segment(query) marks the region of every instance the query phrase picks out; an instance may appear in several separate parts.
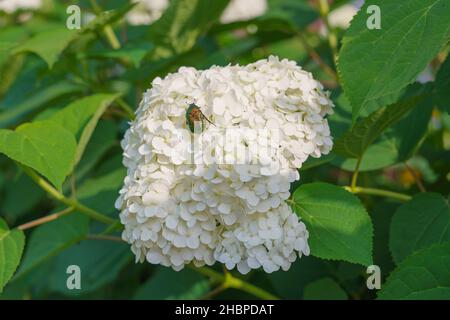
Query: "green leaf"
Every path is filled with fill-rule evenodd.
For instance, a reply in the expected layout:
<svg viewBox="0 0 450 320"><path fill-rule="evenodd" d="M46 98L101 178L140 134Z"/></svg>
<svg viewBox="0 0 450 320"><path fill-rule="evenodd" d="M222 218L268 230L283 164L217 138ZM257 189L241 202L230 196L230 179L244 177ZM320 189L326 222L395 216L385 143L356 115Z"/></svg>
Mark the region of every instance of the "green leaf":
<svg viewBox="0 0 450 320"><path fill-rule="evenodd" d="M67 81L62 81L43 88L36 88L29 97L13 107L6 105L0 103L0 110L3 108L8 110L0 112L0 128L14 124L25 116L37 110L44 105L54 99L65 95L81 91L84 89L82 86L71 83Z"/></svg>
<svg viewBox="0 0 450 320"><path fill-rule="evenodd" d="M154 49L154 45L150 43L141 43L139 44L129 45L116 50L99 50L97 49L87 54L89 57L102 58L124 59L124 58L128 59L133 63L134 67L139 67L140 64L143 58L147 55Z"/></svg>
<svg viewBox="0 0 450 320"><path fill-rule="evenodd" d="M179 299L183 300L192 299L197 299L202 297L209 291L210 287L208 280L193 270L185 269L177 272L169 268L159 267L155 274L145 283L139 288L134 297L134 299L141 300L160 300L165 299L170 300Z"/></svg>
<svg viewBox="0 0 450 320"><path fill-rule="evenodd" d="M176 54L184 53L192 48L200 35L208 29L212 23L216 22L227 5L230 0L217 0L213 1L201 0L173 0L163 14L161 18L151 25L149 37L153 40L151 41L159 46L155 50L154 57L167 57Z"/></svg>
<svg viewBox="0 0 450 320"><path fill-rule="evenodd" d="M77 167L76 172L76 176L77 180L83 178L101 159L108 150L117 143L117 129L116 124L112 121L100 120L97 126L94 131L92 136L87 145L84 153Z"/></svg>
<svg viewBox="0 0 450 320"><path fill-rule="evenodd" d="M53 264L51 275L49 275L50 289L55 292L59 292L65 295L72 296L83 295L96 290L109 283L113 282L117 277L122 268L131 260L132 256L128 245L124 241L123 243L97 240L85 240L76 245L72 246L57 256ZM69 290L66 285L67 277L66 269L70 265L76 265L80 267L82 273L81 290Z"/></svg>
<svg viewBox="0 0 450 320"><path fill-rule="evenodd" d="M380 136L383 131L397 121L420 102L423 97L415 97L415 98L397 103L387 107L380 109L361 121L357 122L352 129L337 140L333 148L334 152L340 155L355 158L360 158L371 144Z"/></svg>
<svg viewBox="0 0 450 320"><path fill-rule="evenodd" d="M307 285L304 290L304 294L303 298L306 300L347 300L348 298L346 293L335 281L330 278L323 278L313 282Z"/></svg>
<svg viewBox="0 0 450 320"><path fill-rule="evenodd" d="M52 116L48 119L57 123L70 131L78 138L78 142L75 159L75 165L79 162L89 140L96 126L98 121L103 113L120 94L96 94L78 100L72 103Z"/></svg>
<svg viewBox="0 0 450 320"><path fill-rule="evenodd" d="M289 202L295 212L299 215L306 225L310 235L309 242L311 250L311 254L320 258L328 259L343 260L364 265L372 265L372 246L373 228L370 218L365 209L357 197L340 187L324 183L312 183L300 186L294 193L292 198Z"/></svg>
<svg viewBox="0 0 450 320"><path fill-rule="evenodd" d="M128 3L116 9L103 11L92 20L85 26L83 28L81 32L84 33L95 31L101 31L106 25L110 25L114 23L121 18L137 4L137 2L132 3Z"/></svg>
<svg viewBox="0 0 450 320"><path fill-rule="evenodd" d="M14 49L14 53L29 52L35 53L45 60L49 68L52 68L61 53L78 34L78 32L73 30L68 29L65 25L53 27L38 33Z"/></svg>
<svg viewBox="0 0 450 320"><path fill-rule="evenodd" d="M441 110L450 114L450 89L449 91L450 85L450 56L448 56L444 63L441 66L435 80L434 85L435 85L434 92L434 100L437 106Z"/></svg>
<svg viewBox="0 0 450 320"><path fill-rule="evenodd" d="M3 288L10 279L16 270L19 264L22 254L25 241L25 237L22 231L18 230L9 230L8 226L4 220L0 218L0 286L0 293L2 292Z"/></svg>
<svg viewBox="0 0 450 320"><path fill-rule="evenodd" d="M26 214L44 197L45 193L40 187L25 174L21 173L15 178L7 182L9 187L5 189L4 197L2 199L2 210L8 219L14 221ZM26 201L23 201L23 196L24 194L28 195Z"/></svg>
<svg viewBox="0 0 450 320"><path fill-rule="evenodd" d="M449 203L440 194L432 193L422 193L413 197L413 199L402 205L396 212L391 223L390 238L390 248L395 262L398 264L412 253L420 249L428 247L434 244L450 241L450 210Z"/></svg>
<svg viewBox="0 0 450 320"><path fill-rule="evenodd" d="M269 280L276 291L278 297L288 299L301 299L303 296L304 289L307 284L311 282L330 275L330 262L328 261L310 256L311 257L304 257L295 261L288 271L281 270L265 275Z"/></svg>
<svg viewBox="0 0 450 320"><path fill-rule="evenodd" d="M71 214L61 217L54 221L41 225L34 230L27 245L22 263L14 279L21 277L48 259L53 257L67 248L83 239L87 235L89 223L89 219L84 215L77 213L71 213Z"/></svg>
<svg viewBox="0 0 450 320"><path fill-rule="evenodd" d="M353 20L343 39L342 47L340 51L338 67L343 88L353 107L353 122L364 110L376 111L379 107L394 103L399 91L415 80L418 75L439 51L449 35L450 21L450 3L446 0L414 0L406 1L374 0L365 3ZM379 6L381 13L381 29L369 29L366 22L370 15L365 12L370 4Z"/></svg>
<svg viewBox="0 0 450 320"><path fill-rule="evenodd" d="M395 299L410 300L439 299L450 300L450 241L443 244L424 249L406 258L393 272L389 277L378 293L379 299L386 299L391 300Z"/></svg>
<svg viewBox="0 0 450 320"><path fill-rule="evenodd" d="M126 174L126 168L119 168L102 176L89 179L82 184L77 191L77 195L80 201L87 206L95 210L108 214L117 213L114 204L119 191L123 183L124 178Z"/></svg>
<svg viewBox="0 0 450 320"><path fill-rule="evenodd" d="M10 158L18 162L34 169L45 177L56 187L60 189L65 178L72 170L76 149L76 142L74 137L69 131L54 123L46 121L27 123L20 126L14 131L5 129L0 129L0 152L5 154Z"/></svg>

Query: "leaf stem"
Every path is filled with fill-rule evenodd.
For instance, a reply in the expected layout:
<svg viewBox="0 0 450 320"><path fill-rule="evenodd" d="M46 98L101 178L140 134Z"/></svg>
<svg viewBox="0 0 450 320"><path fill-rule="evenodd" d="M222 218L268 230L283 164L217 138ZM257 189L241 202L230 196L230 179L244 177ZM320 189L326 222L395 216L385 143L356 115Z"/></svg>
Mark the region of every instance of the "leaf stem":
<svg viewBox="0 0 450 320"><path fill-rule="evenodd" d="M352 176L351 187L354 190L356 188L357 180L358 178L360 165L362 160L362 156L359 158L358 158L355 169Z"/></svg>
<svg viewBox="0 0 450 320"><path fill-rule="evenodd" d="M335 71L327 64L326 64L314 48L309 44L307 40L301 32L296 32L296 34L302 44L304 48L308 53L312 60L317 63L319 67L321 67L323 71L329 75L335 82L339 79ZM332 85L336 86L336 82Z"/></svg>
<svg viewBox="0 0 450 320"><path fill-rule="evenodd" d="M135 115L134 111L122 98L118 98L116 101L118 104L127 115L130 120L134 120L135 119Z"/></svg>
<svg viewBox="0 0 450 320"><path fill-rule="evenodd" d="M370 188L360 187L355 186L357 187L346 186L345 189L350 192L356 194L365 194L369 195L382 196L402 201L408 201L412 199L412 196L405 194L395 192L381 189Z"/></svg>
<svg viewBox="0 0 450 320"><path fill-rule="evenodd" d="M222 274L210 268L206 267L195 267L190 265L189 267L193 270L202 274L210 278L214 282L219 282L224 289L232 288L240 290L251 294L259 298L266 300L278 300L279 298L263 289L256 286L241 279L235 277L230 273Z"/></svg>
<svg viewBox="0 0 450 320"><path fill-rule="evenodd" d="M413 177L416 184L418 188L421 192L426 192L426 189L423 184L419 175L418 175L416 170L407 164L407 162L404 162L404 164L406 168L411 174Z"/></svg>
<svg viewBox="0 0 450 320"><path fill-rule="evenodd" d="M103 29L103 31L111 47L116 50L121 48L121 45L112 28L110 25L105 25ZM90 0L91 6L96 14L100 14L102 10L100 6L97 4L96 0Z"/></svg>
<svg viewBox="0 0 450 320"><path fill-rule="evenodd" d="M33 220L29 222L22 224L17 227L18 230L24 230L32 228L57 219L61 217L70 213L74 212L74 208L73 207L69 207L65 209L60 211L43 217L38 219Z"/></svg>
<svg viewBox="0 0 450 320"><path fill-rule="evenodd" d="M33 180L45 191L51 196L55 199L64 204L70 207L72 207L77 211L95 220L102 222L106 224L111 224L115 222L115 220L84 205L79 202L75 199L71 199L66 197L52 186L43 178L36 173L35 171L28 167L23 166L23 169L28 176Z"/></svg>
<svg viewBox="0 0 450 320"><path fill-rule="evenodd" d="M115 236L100 234L90 234L86 236L87 241L88 240L106 240L118 242L124 242L124 240L122 238Z"/></svg>

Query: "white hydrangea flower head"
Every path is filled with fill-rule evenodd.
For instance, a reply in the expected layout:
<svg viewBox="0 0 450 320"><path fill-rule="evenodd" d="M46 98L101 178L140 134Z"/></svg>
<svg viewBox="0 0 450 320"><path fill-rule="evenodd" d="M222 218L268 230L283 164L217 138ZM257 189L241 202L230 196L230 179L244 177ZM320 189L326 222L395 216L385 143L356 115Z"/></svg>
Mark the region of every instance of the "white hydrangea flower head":
<svg viewBox="0 0 450 320"><path fill-rule="evenodd" d="M195 266L211 265L218 261L230 269L237 268L241 274L260 267L267 272L287 270L296 258L309 254L308 231L303 223L284 201L290 197L290 184L299 179L298 169L309 156L318 158L332 149L332 141L326 115L332 113L333 104L321 84L294 62L272 56L245 66L231 65L224 67L214 66L207 70L199 70L189 67L182 67L175 73L153 80L151 89L146 90L135 117L121 142L127 174L115 206L120 210L120 219L125 227L122 236L130 245L137 261L165 265L177 270L192 262ZM205 121L201 130L192 132L186 120L191 115L186 111L193 102L211 123Z"/></svg>
<svg viewBox="0 0 450 320"><path fill-rule="evenodd" d="M265 13L267 9L267 0L231 0L223 13L220 20L223 23L228 23L255 18ZM136 6L126 15L126 20L132 25L148 25L159 19L171 2L168 0L140 0Z"/></svg>
<svg viewBox="0 0 450 320"><path fill-rule="evenodd" d="M3 11L9 14L13 13L18 10L22 9L23 10L35 10L40 8L42 4L42 0L0 0L0 11Z"/></svg>

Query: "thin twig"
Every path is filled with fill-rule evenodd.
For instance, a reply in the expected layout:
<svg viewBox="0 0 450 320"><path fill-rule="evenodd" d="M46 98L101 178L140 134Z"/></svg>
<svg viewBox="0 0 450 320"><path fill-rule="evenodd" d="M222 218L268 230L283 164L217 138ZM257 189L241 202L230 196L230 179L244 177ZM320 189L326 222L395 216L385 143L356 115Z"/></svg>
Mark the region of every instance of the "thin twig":
<svg viewBox="0 0 450 320"><path fill-rule="evenodd" d="M86 239L91 240L105 240L119 242L123 242L125 241L121 238L116 236L97 234L90 234L86 236Z"/></svg>
<svg viewBox="0 0 450 320"><path fill-rule="evenodd" d="M337 37L336 30L330 25L328 17L330 10L328 2L328 0L318 0L318 5L320 14L325 25L327 30L328 40L333 56L334 62L336 65L338 54L338 41Z"/></svg>
<svg viewBox="0 0 450 320"><path fill-rule="evenodd" d="M309 44L307 40L301 32L296 32L297 36L310 57L315 62L321 67L323 71L329 75L334 81L334 87L336 87L338 79L338 77L336 73L329 65L325 63L321 57L313 47Z"/></svg>
<svg viewBox="0 0 450 320"><path fill-rule="evenodd" d="M405 194L400 193L381 189L358 187L345 186L344 188L348 191L355 194L365 194L369 195L382 196L402 201L408 201L412 199L412 196Z"/></svg>
<svg viewBox="0 0 450 320"><path fill-rule="evenodd" d="M417 186L421 192L426 192L426 189L423 184L420 177L417 173L415 169L411 168L407 163L408 162L404 162L404 164L406 168L412 175L414 179Z"/></svg>
<svg viewBox="0 0 450 320"><path fill-rule="evenodd" d="M43 178L37 174L34 170L28 167L22 166L25 173L53 198L66 205L73 208L83 214L91 218L106 224L111 224L117 221L93 209L86 206L79 202L75 199L68 198L65 196L51 185Z"/></svg>
<svg viewBox="0 0 450 320"><path fill-rule="evenodd" d="M57 219L74 211L74 207L70 207L60 211L43 217L38 219L33 220L29 222L22 224L17 227L18 230L24 230L32 228Z"/></svg>

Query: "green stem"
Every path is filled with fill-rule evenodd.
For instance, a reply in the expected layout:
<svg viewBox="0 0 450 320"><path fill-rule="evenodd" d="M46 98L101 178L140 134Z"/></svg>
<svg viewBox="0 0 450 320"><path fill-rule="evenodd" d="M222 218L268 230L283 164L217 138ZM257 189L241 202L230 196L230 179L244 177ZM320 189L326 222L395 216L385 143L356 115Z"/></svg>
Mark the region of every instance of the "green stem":
<svg viewBox="0 0 450 320"><path fill-rule="evenodd" d="M330 10L328 2L328 0L319 0L319 11L323 21L327 29L329 45L333 54L333 58L336 65L336 63L338 55L338 48L337 50L338 41L336 32L332 26L330 25L328 17Z"/></svg>
<svg viewBox="0 0 450 320"><path fill-rule="evenodd" d="M362 157L361 157L359 158L358 158L356 166L352 176L351 187L353 189L355 189L357 184L357 181L359 173L360 164L361 164Z"/></svg>
<svg viewBox="0 0 450 320"><path fill-rule="evenodd" d="M116 50L121 48L121 45L112 28L110 25L105 25L103 29L103 31L111 47ZM90 0L91 6L96 14L100 14L102 10L100 6L97 4L96 0Z"/></svg>
<svg viewBox="0 0 450 320"><path fill-rule="evenodd" d="M345 186L347 187L343 187L348 191L357 194L365 194L369 195L382 196L402 201L408 201L412 199L412 196L405 194L395 192L381 189L359 187L357 187Z"/></svg>
<svg viewBox="0 0 450 320"><path fill-rule="evenodd" d="M122 98L119 98L116 100L119 105L122 109L127 115L130 118L128 119L134 120L135 118L135 114L133 110Z"/></svg>
<svg viewBox="0 0 450 320"><path fill-rule="evenodd" d="M115 220L92 209L80 203L75 199L68 198L66 197L56 189L48 183L45 179L38 175L35 171L30 168L24 166L23 168L26 174L33 180L44 190L51 196L55 199L69 207L73 207L77 211L93 219L97 220L106 224L110 224L115 222Z"/></svg>
<svg viewBox="0 0 450 320"><path fill-rule="evenodd" d="M253 285L241 279L235 277L230 273L228 272L224 275L210 268L206 267L202 267L198 268L193 266L190 266L191 269L204 275L210 278L213 282L217 282L222 283L223 288L231 288L238 289L251 294L259 298L266 300L278 300L279 298L263 289Z"/></svg>

